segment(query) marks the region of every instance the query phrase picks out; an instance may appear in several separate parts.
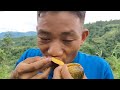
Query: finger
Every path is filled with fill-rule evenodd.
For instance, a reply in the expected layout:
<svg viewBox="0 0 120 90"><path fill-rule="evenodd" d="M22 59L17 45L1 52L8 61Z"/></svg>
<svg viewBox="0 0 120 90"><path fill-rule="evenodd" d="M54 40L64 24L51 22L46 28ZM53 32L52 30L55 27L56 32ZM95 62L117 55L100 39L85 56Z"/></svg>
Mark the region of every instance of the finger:
<svg viewBox="0 0 120 90"><path fill-rule="evenodd" d="M44 77L45 75L44 79L48 79L48 76L51 70L51 67L47 68L43 73Z"/></svg>
<svg viewBox="0 0 120 90"><path fill-rule="evenodd" d="M27 58L27 59L23 61L19 64L18 65L16 68L17 68L17 72L20 73L22 73L24 70L24 68L26 73L26 69L29 73L29 71L33 71L34 69L35 68L28 64L33 63L40 60L41 57L37 56L35 57Z"/></svg>
<svg viewBox="0 0 120 90"><path fill-rule="evenodd" d="M15 69L16 72L20 74L25 73L31 72L37 70L34 68L35 67L29 64L23 63L21 62Z"/></svg>
<svg viewBox="0 0 120 90"><path fill-rule="evenodd" d="M86 74L85 76L85 72L83 78L83 79L87 79Z"/></svg>
<svg viewBox="0 0 120 90"><path fill-rule="evenodd" d="M16 72L15 71L11 78L20 79L28 79L34 76L39 73L39 70L36 70L36 71L25 73L21 74ZM49 72L48 70L50 69L46 70L45 73L46 74L50 73ZM14 74L14 78L13 76Z"/></svg>
<svg viewBox="0 0 120 90"><path fill-rule="evenodd" d="M68 68L66 64L64 64L62 68L61 73L63 79L73 79L73 78L69 72Z"/></svg>
<svg viewBox="0 0 120 90"><path fill-rule="evenodd" d="M18 78L18 74L14 69L11 74L11 77L9 78L13 79L17 79Z"/></svg>
<svg viewBox="0 0 120 90"><path fill-rule="evenodd" d="M61 72L62 66L59 66L55 68L54 71L53 78L51 79L62 79L61 76Z"/></svg>
<svg viewBox="0 0 120 90"><path fill-rule="evenodd" d="M36 62L30 64L33 66L34 66L35 69L39 69L46 65L47 63L48 65L49 66L48 62L49 64L51 62L51 58L47 57L49 58L40 58L42 59Z"/></svg>
<svg viewBox="0 0 120 90"><path fill-rule="evenodd" d="M47 68L52 67L52 63L50 62L49 62L43 66L39 71L41 72L45 70Z"/></svg>
<svg viewBox="0 0 120 90"><path fill-rule="evenodd" d="M43 73L39 74L36 75L31 78L32 79L47 79L51 69L51 67L50 67L46 69Z"/></svg>
<svg viewBox="0 0 120 90"><path fill-rule="evenodd" d="M22 74L17 77L20 79L29 79L38 73L38 70L31 72Z"/></svg>
<svg viewBox="0 0 120 90"><path fill-rule="evenodd" d="M27 58L27 59L22 62L29 64L40 60L41 60L42 57L37 56L35 57Z"/></svg>
<svg viewBox="0 0 120 90"><path fill-rule="evenodd" d="M50 60L46 58L41 58L41 60L35 62L30 64L25 63L21 62L16 68L16 69L19 74L24 73L35 71L39 69L49 62L50 62Z"/></svg>

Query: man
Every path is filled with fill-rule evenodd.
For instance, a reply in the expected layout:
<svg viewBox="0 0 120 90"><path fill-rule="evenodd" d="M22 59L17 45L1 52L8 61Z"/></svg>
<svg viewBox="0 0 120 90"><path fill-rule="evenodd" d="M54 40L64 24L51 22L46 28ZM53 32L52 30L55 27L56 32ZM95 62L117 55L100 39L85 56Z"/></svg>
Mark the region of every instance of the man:
<svg viewBox="0 0 120 90"><path fill-rule="evenodd" d="M83 67L84 71L84 75L83 79L113 79L113 76L112 71L108 63L103 59L97 56L90 55L83 53L82 54L79 50L81 46L84 42L89 34L89 31L85 28L84 27L85 13L87 12L83 11L38 11L37 14L37 28L36 26L37 32L37 41L39 49L30 49L25 52L18 61L16 65L16 67L12 74L11 78L26 79L73 79L73 78L70 74L66 65L67 64L72 62L73 63L78 63ZM63 61L66 64L57 67L53 70L52 68L51 70L51 57L54 57Z"/></svg>

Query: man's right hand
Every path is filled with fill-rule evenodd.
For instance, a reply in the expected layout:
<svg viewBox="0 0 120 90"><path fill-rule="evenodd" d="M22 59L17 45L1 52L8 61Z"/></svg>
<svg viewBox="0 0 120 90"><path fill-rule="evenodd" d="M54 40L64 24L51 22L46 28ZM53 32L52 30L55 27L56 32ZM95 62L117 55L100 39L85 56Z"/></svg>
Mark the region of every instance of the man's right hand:
<svg viewBox="0 0 120 90"><path fill-rule="evenodd" d="M43 58L36 56L38 57L28 58L17 65L17 66L13 72L12 71L11 79L47 79L50 72L51 58L41 57ZM43 73L38 73L41 72Z"/></svg>

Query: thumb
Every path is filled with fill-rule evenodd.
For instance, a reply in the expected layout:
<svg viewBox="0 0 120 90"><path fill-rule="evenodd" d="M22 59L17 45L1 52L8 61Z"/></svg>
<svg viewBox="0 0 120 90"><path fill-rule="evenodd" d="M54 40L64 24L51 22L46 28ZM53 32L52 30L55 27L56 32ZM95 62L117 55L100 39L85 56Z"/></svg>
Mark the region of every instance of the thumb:
<svg viewBox="0 0 120 90"><path fill-rule="evenodd" d="M53 79L61 79L61 72L62 66L59 66L54 69Z"/></svg>
<svg viewBox="0 0 120 90"><path fill-rule="evenodd" d="M63 78L66 79L73 79L73 78L69 72L68 68L66 64L64 64L64 67L63 65L61 73Z"/></svg>

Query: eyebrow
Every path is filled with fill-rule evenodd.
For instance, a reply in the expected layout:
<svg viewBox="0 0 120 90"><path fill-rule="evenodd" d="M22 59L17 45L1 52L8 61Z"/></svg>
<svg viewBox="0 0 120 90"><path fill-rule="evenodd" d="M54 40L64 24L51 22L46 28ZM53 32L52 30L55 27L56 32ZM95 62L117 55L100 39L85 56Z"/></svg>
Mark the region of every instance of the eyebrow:
<svg viewBox="0 0 120 90"><path fill-rule="evenodd" d="M63 32L59 35L62 37L70 36L73 37L77 38L77 37L76 33L72 30L67 32ZM37 34L41 36L45 36L50 37L53 35L51 33L42 29L38 30L38 33Z"/></svg>
<svg viewBox="0 0 120 90"><path fill-rule="evenodd" d="M47 36L51 36L51 33L46 31L42 29L38 30L38 33L36 34L41 35L42 35L45 36L43 35Z"/></svg>
<svg viewBox="0 0 120 90"><path fill-rule="evenodd" d="M61 36L74 36L75 38L76 34L74 31L70 31L68 32L62 32Z"/></svg>

